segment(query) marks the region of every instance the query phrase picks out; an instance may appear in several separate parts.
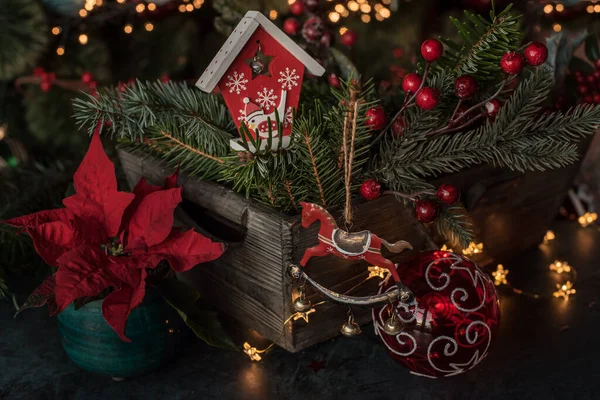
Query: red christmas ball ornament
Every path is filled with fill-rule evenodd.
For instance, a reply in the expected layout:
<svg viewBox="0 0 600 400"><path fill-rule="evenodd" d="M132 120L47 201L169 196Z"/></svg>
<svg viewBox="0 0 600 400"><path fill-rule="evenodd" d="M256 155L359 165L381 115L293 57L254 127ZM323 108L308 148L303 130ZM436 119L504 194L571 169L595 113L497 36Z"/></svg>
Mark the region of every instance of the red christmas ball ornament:
<svg viewBox="0 0 600 400"><path fill-rule="evenodd" d="M416 201L415 206L415 215L418 220L422 222L427 223L433 222L436 218L438 214L438 204L434 200L428 199L421 199Z"/></svg>
<svg viewBox="0 0 600 400"><path fill-rule="evenodd" d="M293 15L298 16L302 15L304 12L304 5L302 1L300 0L296 0L295 2L290 5L290 11Z"/></svg>
<svg viewBox="0 0 600 400"><path fill-rule="evenodd" d="M328 77L328 81L330 86L335 87L340 87L340 81L337 75L333 73L331 73Z"/></svg>
<svg viewBox="0 0 600 400"><path fill-rule="evenodd" d="M371 180L364 181L360 187L360 192L362 196L367 200L374 200L381 196L381 185L378 181L371 179Z"/></svg>
<svg viewBox="0 0 600 400"><path fill-rule="evenodd" d="M93 74L92 74L89 72L84 72L81 77L81 81L86 84L89 84L94 81Z"/></svg>
<svg viewBox="0 0 600 400"><path fill-rule="evenodd" d="M317 17L311 17L306 20L303 27L302 31L302 35L307 42L312 43L318 42L324 33L325 31L325 26L321 18Z"/></svg>
<svg viewBox="0 0 600 400"><path fill-rule="evenodd" d="M451 184L443 184L438 187L437 192L437 196L440 201L446 204L450 205L454 204L459 201L461 193L459 189L455 186Z"/></svg>
<svg viewBox="0 0 600 400"><path fill-rule="evenodd" d="M416 97L416 103L418 107L424 110L430 110L434 109L437 105L439 101L439 91L430 87L424 87L417 92Z"/></svg>
<svg viewBox="0 0 600 400"><path fill-rule="evenodd" d="M530 65L534 66L538 66L542 64L547 60L548 56L548 51L547 47L543 44L539 42L533 42L524 48L523 54L526 60Z"/></svg>
<svg viewBox="0 0 600 400"><path fill-rule="evenodd" d="M498 334L500 318L500 310L497 291L490 277L481 271L475 263L458 254L440 251L428 251L419 254L409 261L398 266L397 270L403 282L415 294L415 303L408 305L397 302L373 309L372 314L376 334L380 337L391 356L413 373L422 376L433 378L454 376L465 372L477 366L487 355ZM396 286L393 280L389 280L378 289L380 294L394 290ZM404 327L399 331L388 329L391 316Z"/></svg>
<svg viewBox="0 0 600 400"><path fill-rule="evenodd" d="M472 98L476 93L478 89L478 83L475 77L468 75L463 75L458 77L455 83L455 94L459 99L464 100Z"/></svg>
<svg viewBox="0 0 600 400"><path fill-rule="evenodd" d="M353 47L356 43L358 39L358 34L354 31L347 29L341 36L341 43L348 47Z"/></svg>
<svg viewBox="0 0 600 400"><path fill-rule="evenodd" d="M500 64L503 71L508 74L515 75L521 72L524 65L524 60L523 56L515 52L507 52L501 59Z"/></svg>
<svg viewBox="0 0 600 400"><path fill-rule="evenodd" d="M485 103L485 108L487 116L491 118L495 118L497 115L501 107L501 103L498 99L494 99Z"/></svg>
<svg viewBox="0 0 600 400"><path fill-rule="evenodd" d="M422 44L421 49L421 53L424 59L430 62L436 61L443 53L443 45L439 40L435 39L426 39Z"/></svg>
<svg viewBox="0 0 600 400"><path fill-rule="evenodd" d="M414 93L418 90L421 85L422 82L422 78L419 74L415 73L408 73L404 78L402 84L403 91L408 94L410 91L410 93Z"/></svg>
<svg viewBox="0 0 600 400"><path fill-rule="evenodd" d="M284 21L283 26L283 31L289 35L295 35L299 32L301 25L299 21L295 18L288 18Z"/></svg>
<svg viewBox="0 0 600 400"><path fill-rule="evenodd" d="M367 126L374 130L380 130L385 128L386 122L386 116L383 107L379 106L375 106L366 111L366 118L367 118L365 122Z"/></svg>
<svg viewBox="0 0 600 400"><path fill-rule="evenodd" d="M402 118L403 117L397 117L393 124L391 128L394 138L399 138L403 136L404 131L405 127L405 123Z"/></svg>

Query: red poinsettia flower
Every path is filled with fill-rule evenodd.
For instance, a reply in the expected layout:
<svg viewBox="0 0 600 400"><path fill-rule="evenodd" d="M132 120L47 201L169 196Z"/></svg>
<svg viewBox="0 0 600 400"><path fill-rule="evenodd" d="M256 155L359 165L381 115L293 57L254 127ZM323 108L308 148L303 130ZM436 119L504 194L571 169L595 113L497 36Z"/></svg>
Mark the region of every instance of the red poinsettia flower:
<svg viewBox="0 0 600 400"><path fill-rule="evenodd" d="M51 315L56 315L76 299L96 296L108 288L114 289L102 302L102 315L123 341L130 341L125 335L126 321L131 311L141 303L145 295L147 269L155 268L160 261L167 260L174 271L183 272L200 263L211 261L219 257L225 250L224 243L216 243L192 230L182 232L173 226L175 209L181 201L182 188L177 186L178 172L166 179L163 187L150 185L142 178L131 193L118 192L114 167L104 151L99 136L95 131L88 151L74 176L75 194L62 201L66 208L44 211L5 221L9 225L20 228L31 236L36 250L46 263L57 268L56 273L43 282L30 297L26 303L27 307L48 304Z"/></svg>

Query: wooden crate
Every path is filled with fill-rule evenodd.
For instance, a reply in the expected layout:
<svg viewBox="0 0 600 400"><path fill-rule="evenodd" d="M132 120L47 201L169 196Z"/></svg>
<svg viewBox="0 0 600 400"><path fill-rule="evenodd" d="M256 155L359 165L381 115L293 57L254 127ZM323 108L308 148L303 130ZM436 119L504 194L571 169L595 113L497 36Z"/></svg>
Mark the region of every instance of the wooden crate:
<svg viewBox="0 0 600 400"><path fill-rule="evenodd" d="M182 174L179 181L184 187L182 208L184 212L178 215L186 223L216 238L230 243L230 249L218 260L185 273L184 278L199 288L217 308L291 352L296 352L335 336L346 317L347 308L329 303L322 304L311 316L309 325L301 320L288 324L282 333L283 322L292 314L292 283L287 273L288 266L300 260L306 248L316 245L318 223L305 230L300 226L300 216L289 216L242 196L223 186L190 178ZM538 173L516 174L486 166L478 167L441 179L463 188L463 199L474 222L478 239L485 243L485 254L501 260L511 257L541 241L578 168L576 164L566 169ZM369 230L391 242L402 239L409 241L416 250L433 249L437 247L429 230L413 217L412 211L389 195L373 201L355 203L353 230ZM364 280L367 275L367 266L363 261L356 262L330 257L312 259L305 270L317 282L341 294ZM120 150L119 155L130 185L134 185L141 176L158 185L173 170L154 158L137 156ZM378 279L372 279L351 293L357 296L376 293ZM370 322L370 310L354 310L358 324ZM384 254L396 263L411 255L409 251L399 255ZM322 299L308 289L308 297L314 304Z"/></svg>

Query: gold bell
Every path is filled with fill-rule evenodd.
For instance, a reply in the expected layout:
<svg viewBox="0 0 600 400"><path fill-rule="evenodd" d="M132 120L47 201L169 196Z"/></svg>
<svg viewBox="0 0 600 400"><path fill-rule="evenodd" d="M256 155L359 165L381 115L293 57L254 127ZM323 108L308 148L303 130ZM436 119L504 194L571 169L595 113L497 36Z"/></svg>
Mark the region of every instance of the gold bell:
<svg viewBox="0 0 600 400"><path fill-rule="evenodd" d="M293 307L296 312L301 312L301 313L309 311L312 307L312 306L311 302L304 297L304 295L302 295L295 299L293 303Z"/></svg>
<svg viewBox="0 0 600 400"><path fill-rule="evenodd" d="M399 334L403 329L403 325L399 319L397 317L395 311L390 318L385 321L382 328L385 333L391 336L395 336Z"/></svg>
<svg viewBox="0 0 600 400"><path fill-rule="evenodd" d="M362 332L360 326L356 323L354 319L354 315L351 310L348 313L348 321L344 323L340 329L340 331L344 336L348 337L352 337L359 336Z"/></svg>

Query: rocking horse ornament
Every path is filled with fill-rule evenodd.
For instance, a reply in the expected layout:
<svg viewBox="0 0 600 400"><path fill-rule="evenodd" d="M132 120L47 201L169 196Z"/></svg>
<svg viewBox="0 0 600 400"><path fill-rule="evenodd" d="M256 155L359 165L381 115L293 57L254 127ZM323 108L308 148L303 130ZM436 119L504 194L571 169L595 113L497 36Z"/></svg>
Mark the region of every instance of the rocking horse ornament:
<svg viewBox="0 0 600 400"><path fill-rule="evenodd" d="M317 221L321 222L318 237L319 244L306 250L302 259L299 264L304 268L312 257L319 257L331 255L351 260L363 260L373 265L388 269L398 288L398 299L404 303L412 303L414 299L412 292L402 284L394 263L381 254L382 245L395 254L413 248L408 242L401 240L394 243L390 243L369 231L364 231L352 233L339 228L334 218L322 207L315 204L301 202L302 210L302 225L305 229ZM351 299L350 296L337 295L335 299Z"/></svg>

